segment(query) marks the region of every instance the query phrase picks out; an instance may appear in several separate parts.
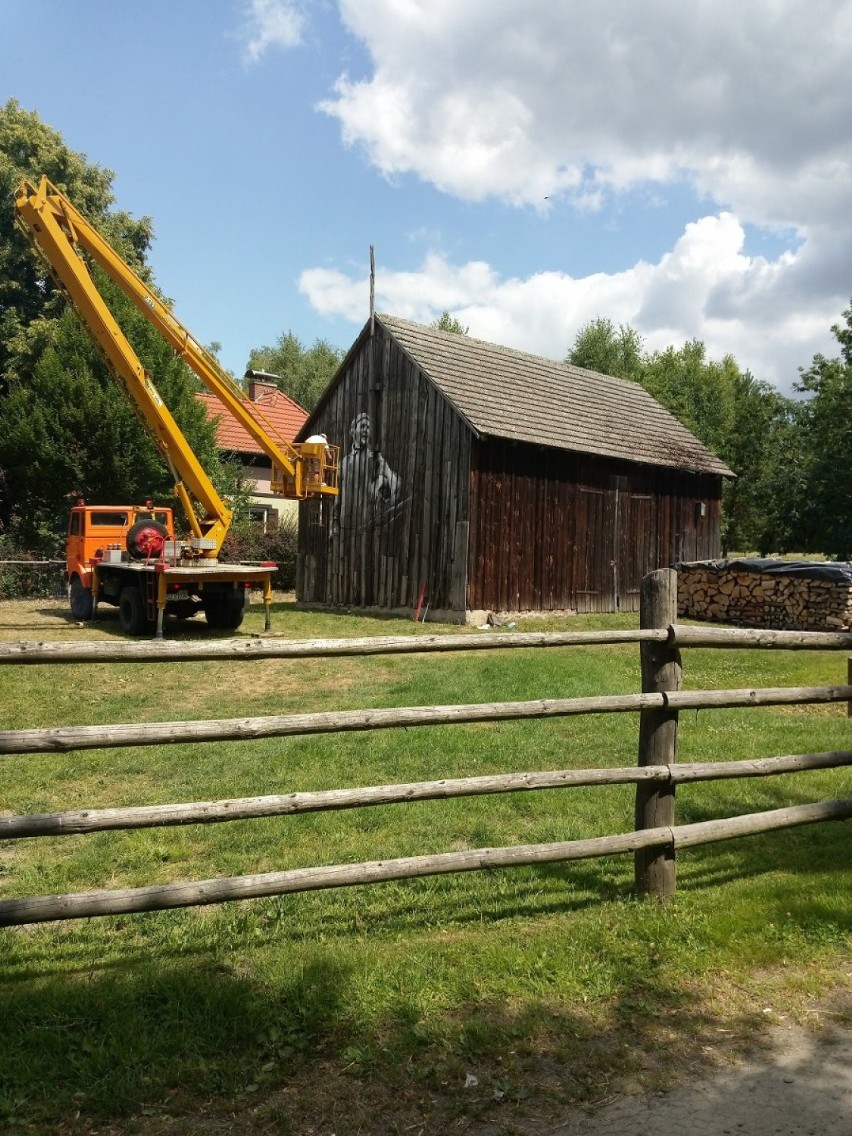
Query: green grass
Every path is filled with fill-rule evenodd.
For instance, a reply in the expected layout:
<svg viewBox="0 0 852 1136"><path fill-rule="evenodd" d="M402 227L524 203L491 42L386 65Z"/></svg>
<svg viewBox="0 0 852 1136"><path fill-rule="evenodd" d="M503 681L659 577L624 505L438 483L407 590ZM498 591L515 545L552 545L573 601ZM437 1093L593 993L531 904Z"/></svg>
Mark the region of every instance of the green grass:
<svg viewBox="0 0 852 1136"><path fill-rule="evenodd" d="M848 980L850 935L848 825L827 824L694 849L678 858L678 900L665 908L632 900L630 857L443 877L180 911L52 924L0 932L3 1028L0 1032L0 1129L83 1131L104 1121L154 1133L180 1115L243 1116L241 1131L436 1132L483 1115L508 1133L523 1110L563 1100L596 1100L614 1083L664 1086L693 1062L725 1059L758 1042L771 1015L795 1015ZM630 764L636 760L637 716L613 715L557 720L3 758L3 809L15 813L205 799L515 771ZM259 715L361 707L485 701L639 691L638 647L603 647L440 656L222 663L5 668L0 674L0 707L5 728ZM632 828L633 790L611 787L416 804L226 824L0 843L0 893L5 897L118 887L479 847L599 836ZM729 760L848 747L845 706L684 712L680 728L681 760ZM839 654L699 651L685 653L685 688L821 684L845 682L846 659ZM685 822L849 795L848 769L690 786L678 789L678 820ZM484 632L298 611L282 603L275 614L275 632L290 637ZM529 622L529 628L624 626L631 616ZM59 620L30 638L76 638L84 633ZM0 606L0 634L20 639L26 618L4 624ZM102 620L85 635L113 638L115 621ZM243 632L259 632L262 616L252 611Z"/></svg>

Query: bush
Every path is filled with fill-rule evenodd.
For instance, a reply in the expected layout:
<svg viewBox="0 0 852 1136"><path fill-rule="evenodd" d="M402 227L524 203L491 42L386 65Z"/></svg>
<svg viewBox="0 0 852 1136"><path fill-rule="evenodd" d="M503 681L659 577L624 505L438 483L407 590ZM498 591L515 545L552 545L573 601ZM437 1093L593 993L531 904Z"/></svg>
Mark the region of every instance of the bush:
<svg viewBox="0 0 852 1136"><path fill-rule="evenodd" d="M65 595L64 560L60 562L42 563L46 559L53 559L41 553L20 549L10 537L0 537L0 599L43 598L56 598Z"/></svg>
<svg viewBox="0 0 852 1136"><path fill-rule="evenodd" d="M220 559L225 562L275 561L278 565L278 571L274 580L275 586L283 591L295 588L298 533L297 518L283 517L273 531L264 532L261 523L246 517L241 517L234 520L221 550Z"/></svg>

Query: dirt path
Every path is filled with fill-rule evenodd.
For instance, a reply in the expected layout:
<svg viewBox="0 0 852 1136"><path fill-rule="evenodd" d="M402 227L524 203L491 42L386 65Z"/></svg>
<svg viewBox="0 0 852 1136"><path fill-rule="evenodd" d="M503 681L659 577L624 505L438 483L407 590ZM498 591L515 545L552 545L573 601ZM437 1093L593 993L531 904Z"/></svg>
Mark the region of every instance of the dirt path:
<svg viewBox="0 0 852 1136"><path fill-rule="evenodd" d="M686 1136L725 1136L729 1133L747 1136L852 1136L852 1030L834 1026L815 1034L796 1026L774 1031L770 1053L748 1063L727 1069L664 1094L619 1097L591 1115L576 1109L551 1126L534 1130L538 1136L661 1136L682 1133Z"/></svg>

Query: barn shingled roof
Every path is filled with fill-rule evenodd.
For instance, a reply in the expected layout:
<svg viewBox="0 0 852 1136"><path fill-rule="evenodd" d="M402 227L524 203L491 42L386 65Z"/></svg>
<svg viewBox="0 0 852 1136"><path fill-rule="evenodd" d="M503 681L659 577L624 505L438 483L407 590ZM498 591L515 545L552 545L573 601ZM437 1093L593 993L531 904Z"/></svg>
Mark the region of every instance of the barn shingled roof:
<svg viewBox="0 0 852 1136"><path fill-rule="evenodd" d="M454 333L440 331L388 315L376 316L414 361L479 434L654 465L733 477L732 471L639 384Z"/></svg>

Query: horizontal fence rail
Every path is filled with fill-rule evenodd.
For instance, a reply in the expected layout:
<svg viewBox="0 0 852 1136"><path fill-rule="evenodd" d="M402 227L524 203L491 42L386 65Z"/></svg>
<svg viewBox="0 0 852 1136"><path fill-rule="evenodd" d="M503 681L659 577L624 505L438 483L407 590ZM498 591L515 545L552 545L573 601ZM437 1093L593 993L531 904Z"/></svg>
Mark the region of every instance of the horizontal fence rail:
<svg viewBox="0 0 852 1136"><path fill-rule="evenodd" d="M820 632L700 626L673 624L668 629L668 641L674 648L689 647L745 649L822 650L852 650L852 632Z"/></svg>
<svg viewBox="0 0 852 1136"><path fill-rule="evenodd" d="M425 801L542 790L637 783L647 781L677 784L726 779L761 777L852 765L852 749L720 763L711 762L639 767L623 767L518 773L365 787L354 789L305 792L191 803L76 810L59 813L0 817L0 839L15 839L109 831L212 823Z"/></svg>
<svg viewBox="0 0 852 1136"><path fill-rule="evenodd" d="M415 635L334 639L239 639L195 641L155 640L115 643L86 643L23 642L0 644L0 664L40 664L61 663L207 661L218 659L237 660L280 658L330 657L531 648L629 644L650 641L666 642L669 633L662 629L571 632L510 632L481 634Z"/></svg>
<svg viewBox="0 0 852 1136"><path fill-rule="evenodd" d="M0 731L0 755L63 752L110 747L165 745L202 741L230 741L395 728L549 718L593 714L762 706L852 702L852 684L842 686L688 691L596 696L514 702L358 710L249 718L45 728L25 730Z"/></svg>
<svg viewBox="0 0 852 1136"><path fill-rule="evenodd" d="M228 878L54 896L0 901L0 926L152 911L398 880L469 871L573 861L660 847L683 848L824 821L852 818L852 799L827 801L753 814L674 827L668 826L605 837L556 843L481 849L424 856L282 871Z"/></svg>
<svg viewBox="0 0 852 1136"><path fill-rule="evenodd" d="M273 638L254 638L198 641L150 640L110 643L85 641L62 643L36 641L0 643L0 665L21 664L46 665L57 663L160 662L305 658L493 650L652 643L668 643L671 647L742 648L800 650L852 650L852 633L777 631L708 627L674 624L667 627L604 631L459 633L446 635L415 635L329 639L292 640Z"/></svg>

